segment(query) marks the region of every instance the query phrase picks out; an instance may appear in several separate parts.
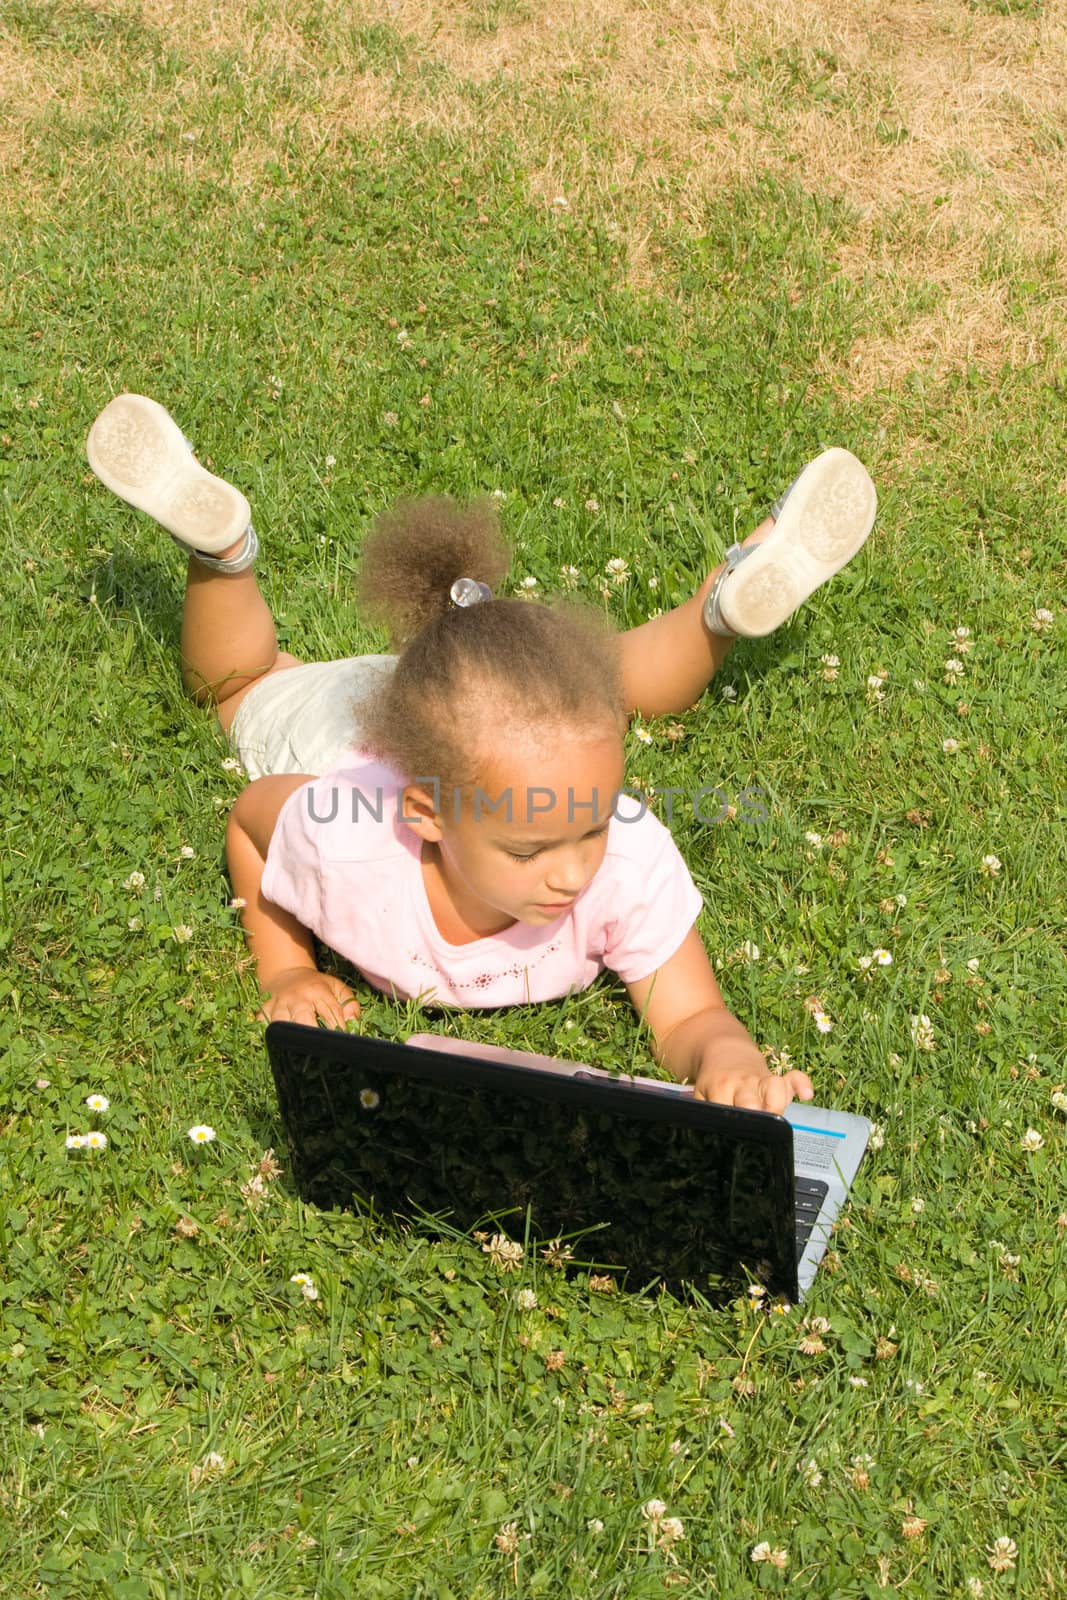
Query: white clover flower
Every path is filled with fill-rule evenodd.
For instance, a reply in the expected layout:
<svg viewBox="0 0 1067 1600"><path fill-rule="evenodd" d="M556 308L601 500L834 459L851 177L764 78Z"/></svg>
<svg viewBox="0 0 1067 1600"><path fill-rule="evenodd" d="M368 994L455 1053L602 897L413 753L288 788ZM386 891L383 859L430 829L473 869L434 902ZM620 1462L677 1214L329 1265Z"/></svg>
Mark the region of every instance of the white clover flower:
<svg viewBox="0 0 1067 1600"><path fill-rule="evenodd" d="M359 1098L361 1107L367 1110L374 1110L380 1105L380 1093L369 1087L365 1087L360 1091Z"/></svg>
<svg viewBox="0 0 1067 1600"><path fill-rule="evenodd" d="M106 1149L108 1142L107 1136L104 1133L97 1131L90 1131L84 1135L84 1146L89 1149L98 1150Z"/></svg>
<svg viewBox="0 0 1067 1600"><path fill-rule="evenodd" d="M827 1034L832 1030L834 1025L832 1020L826 1012L820 1009L813 1012L813 1020L818 1031L822 1034Z"/></svg>
<svg viewBox="0 0 1067 1600"><path fill-rule="evenodd" d="M223 770L231 772L239 773L243 771L240 761L233 757L227 757L221 761L221 766Z"/></svg>
<svg viewBox="0 0 1067 1600"><path fill-rule="evenodd" d="M867 676L866 687L868 700L873 703L884 700L884 690L882 678L875 674Z"/></svg>
<svg viewBox="0 0 1067 1600"><path fill-rule="evenodd" d="M51 1081L43 1077L38 1077L34 1083L34 1088L39 1091L47 1090L51 1085Z"/></svg>
<svg viewBox="0 0 1067 1600"><path fill-rule="evenodd" d="M761 951L759 946L751 941L745 940L740 948L742 953L746 960L753 962L758 962L761 958Z"/></svg>
<svg viewBox="0 0 1067 1600"><path fill-rule="evenodd" d="M193 929L188 925L183 923L177 925L172 928L172 935L175 942L180 943L188 942L193 936Z"/></svg>
<svg viewBox="0 0 1067 1600"><path fill-rule="evenodd" d="M663 1518L667 1510L666 1503L659 1499L650 1499L641 1506L641 1515L650 1521L657 1522Z"/></svg>
<svg viewBox="0 0 1067 1600"><path fill-rule="evenodd" d="M494 1266L504 1273L518 1270L523 1258L524 1250L522 1245L502 1234L494 1234L488 1243L482 1245L482 1251L488 1255Z"/></svg>
<svg viewBox="0 0 1067 1600"><path fill-rule="evenodd" d="M393 427L397 425L399 421L399 417L397 413L393 411L387 411L383 414L382 421L385 426Z"/></svg>
<svg viewBox="0 0 1067 1600"><path fill-rule="evenodd" d="M196 1145L203 1145L214 1141L216 1137L216 1130L209 1125L197 1124L187 1129L187 1137Z"/></svg>
<svg viewBox="0 0 1067 1600"><path fill-rule="evenodd" d="M584 501L585 509L591 512L596 512L600 509L598 500L595 497L591 496Z"/></svg>
<svg viewBox="0 0 1067 1600"><path fill-rule="evenodd" d="M977 973L979 969L980 963L978 958L972 958L967 961L966 965L969 971L973 973Z"/></svg>
<svg viewBox="0 0 1067 1600"><path fill-rule="evenodd" d="M823 843L823 838L819 833L812 831L807 831L804 836L806 842L814 848L821 848Z"/></svg>
<svg viewBox="0 0 1067 1600"><path fill-rule="evenodd" d="M798 1470L803 1476L806 1486L810 1488L816 1488L822 1483L823 1479L822 1473L818 1466L817 1461L811 1457L808 1461L798 1464Z"/></svg>
<svg viewBox="0 0 1067 1600"><path fill-rule="evenodd" d="M659 1527L660 1538L665 1544L669 1545L684 1539L684 1525L681 1519L676 1517L667 1517L660 1522Z"/></svg>
<svg viewBox="0 0 1067 1600"><path fill-rule="evenodd" d="M935 1038L930 1017L925 1014L910 1017L911 1038L916 1048L924 1051L931 1052L935 1049Z"/></svg>
<svg viewBox="0 0 1067 1600"><path fill-rule="evenodd" d="M857 964L862 971L867 971L873 964L873 956L865 955L858 958Z"/></svg>
<svg viewBox="0 0 1067 1600"><path fill-rule="evenodd" d="M610 558L605 567L605 575L611 579L615 584L620 584L626 581L630 575L630 570L628 564L624 558Z"/></svg>
<svg viewBox="0 0 1067 1600"><path fill-rule="evenodd" d="M82 1134L67 1134L65 1141L65 1147L69 1150L77 1150L85 1148L86 1142L86 1136Z"/></svg>
<svg viewBox="0 0 1067 1600"><path fill-rule="evenodd" d="M1046 630L1055 620L1053 612L1049 608L1041 607L1034 610L1031 620L1031 628L1035 631L1041 632Z"/></svg>
<svg viewBox="0 0 1067 1600"><path fill-rule="evenodd" d="M597 1518L592 1518L587 1521L587 1530L594 1535L598 1535L603 1532L605 1525L601 1519Z"/></svg>
<svg viewBox="0 0 1067 1600"><path fill-rule="evenodd" d="M858 1376L850 1376L849 1381L851 1386L858 1389L869 1387L869 1383L866 1378Z"/></svg>
<svg viewBox="0 0 1067 1600"><path fill-rule="evenodd" d="M1045 1142L1041 1132L1029 1126L1022 1137L1020 1144L1023 1151L1029 1153L1034 1152L1042 1148Z"/></svg>
<svg viewBox="0 0 1067 1600"><path fill-rule="evenodd" d="M567 197L562 195L558 195L553 198L552 203L553 206L560 209L565 209L569 207L569 201Z"/></svg>
<svg viewBox="0 0 1067 1600"><path fill-rule="evenodd" d="M980 869L984 875L992 877L998 875L1002 869L1002 864L998 857L994 854L988 854L983 857L980 865Z"/></svg>
<svg viewBox="0 0 1067 1600"><path fill-rule="evenodd" d="M949 657L944 664L944 682L949 685L954 685L965 670L964 663L956 657Z"/></svg>
<svg viewBox="0 0 1067 1600"><path fill-rule="evenodd" d="M894 897L896 905L902 909L906 907L908 902L907 895L902 893L898 893Z"/></svg>
<svg viewBox="0 0 1067 1600"><path fill-rule="evenodd" d="M966 1579L966 1587L968 1595L972 1597L972 1600L982 1600L984 1593L984 1586L982 1580L976 1576L971 1576Z"/></svg>
<svg viewBox="0 0 1067 1600"><path fill-rule="evenodd" d="M641 726L634 729L635 737L642 743L650 746L653 742L653 737L649 731Z"/></svg>
<svg viewBox="0 0 1067 1600"><path fill-rule="evenodd" d="M580 579L580 571L575 565L566 565L560 568L559 576L565 585L569 587L574 587Z"/></svg>
<svg viewBox="0 0 1067 1600"><path fill-rule="evenodd" d="M954 629L952 637L957 641L964 641L969 639L971 635L971 631L969 627L963 625L959 625Z"/></svg>
<svg viewBox="0 0 1067 1600"><path fill-rule="evenodd" d="M396 342L403 346L410 342L411 337L407 329L401 328L396 332Z"/></svg>
<svg viewBox="0 0 1067 1600"><path fill-rule="evenodd" d="M653 574L647 580L647 586L650 591L654 592L658 590L659 584L659 579L657 575Z"/></svg>
<svg viewBox="0 0 1067 1600"><path fill-rule="evenodd" d="M840 664L839 657L835 654L824 654L820 656L820 660L823 665L830 668L838 668Z"/></svg>
<svg viewBox="0 0 1067 1600"><path fill-rule="evenodd" d="M491 491L490 497L499 501L504 501L507 497L507 492L500 488L496 488Z"/></svg>
<svg viewBox="0 0 1067 1600"><path fill-rule="evenodd" d="M99 1093L92 1093L85 1098L85 1103L88 1108L96 1112L106 1112L110 1107L110 1102L107 1097Z"/></svg>
<svg viewBox="0 0 1067 1600"><path fill-rule="evenodd" d="M942 749L945 754L956 754L960 748L959 741L954 738L949 737L942 740Z"/></svg>
<svg viewBox="0 0 1067 1600"><path fill-rule="evenodd" d="M538 1303L536 1292L528 1288L523 1288L516 1293L516 1303L520 1311L526 1312L536 1309Z"/></svg>
<svg viewBox="0 0 1067 1600"><path fill-rule="evenodd" d="M187 845L181 847L179 854L181 859L191 859L195 858L196 852L193 847Z"/></svg>
<svg viewBox="0 0 1067 1600"><path fill-rule="evenodd" d="M330 469L336 465L337 459L334 455L328 454L324 460L324 464L327 469Z"/></svg>
<svg viewBox="0 0 1067 1600"><path fill-rule="evenodd" d="M870 1148L874 1150L878 1150L884 1147L885 1139L885 1131L884 1126L875 1122L872 1126L869 1141Z"/></svg>
<svg viewBox="0 0 1067 1600"><path fill-rule="evenodd" d="M143 930L143 919L139 917L135 916L129 919L127 924L128 930L132 932Z"/></svg>
<svg viewBox="0 0 1067 1600"><path fill-rule="evenodd" d="M1014 1570L1018 1549L1016 1543L1011 1537L1001 1536L994 1540L988 1551L988 1564L994 1572L1001 1572Z"/></svg>
<svg viewBox="0 0 1067 1600"><path fill-rule="evenodd" d="M765 1562L778 1569L784 1569L788 1564L789 1559L788 1552L783 1548L772 1548L768 1541L763 1541L752 1548L749 1558L754 1562Z"/></svg>
<svg viewBox="0 0 1067 1600"><path fill-rule="evenodd" d="M728 684L723 686L721 693L721 698L729 702L737 701L738 693L737 688Z"/></svg>
<svg viewBox="0 0 1067 1600"><path fill-rule="evenodd" d="M566 504L565 498L558 496L552 500L553 507L560 509L564 508Z"/></svg>
<svg viewBox="0 0 1067 1600"><path fill-rule="evenodd" d="M144 889L146 880L143 872L134 870L124 881L123 888L130 892L138 892Z"/></svg>
<svg viewBox="0 0 1067 1600"><path fill-rule="evenodd" d="M527 590L532 590L538 587L538 579L532 575L528 575L521 580L520 587Z"/></svg>
<svg viewBox="0 0 1067 1600"><path fill-rule="evenodd" d="M912 1199L910 1208L913 1213L918 1214L922 1213L925 1208L925 1200L920 1196L916 1196Z"/></svg>
<svg viewBox="0 0 1067 1600"><path fill-rule="evenodd" d="M1062 1089L1057 1089L1051 1092L1050 1099L1051 1105L1056 1109L1062 1112L1067 1112L1067 1093Z"/></svg>

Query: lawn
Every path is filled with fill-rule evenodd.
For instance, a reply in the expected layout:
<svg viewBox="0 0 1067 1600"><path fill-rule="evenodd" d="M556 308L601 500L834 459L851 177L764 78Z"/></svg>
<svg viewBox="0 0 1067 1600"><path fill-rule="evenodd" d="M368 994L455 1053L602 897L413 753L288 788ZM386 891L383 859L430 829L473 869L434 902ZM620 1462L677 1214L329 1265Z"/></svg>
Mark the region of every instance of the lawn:
<svg viewBox="0 0 1067 1600"><path fill-rule="evenodd" d="M1064 1239L1067 609L1063 221L1067 44L1062 9L1032 0L890 0L876 19L857 3L536 0L356 1L8 0L0 19L0 502L5 640L0 1015L0 1554L9 1595L460 1600L797 1592L832 1598L1063 1595ZM673 832L706 899L701 926L728 1002L767 1050L813 1074L819 1102L867 1114L877 1134L814 1290L798 1310L738 1297L714 1309L564 1266L532 1238L513 1272L477 1238L314 1211L295 1196L222 852L224 818L242 783L210 718L183 699L176 667L182 557L89 474L82 443L94 415L123 388L157 396L254 507L266 582L287 647L310 658L383 648L349 600L361 539L373 515L404 491L495 492L515 555L510 587L580 594L627 626L682 598L822 444L846 444L871 467L881 513L864 554L772 639L736 648L699 706L631 730L628 775L639 786L761 790L763 821L675 814ZM366 1031L392 1037L427 1028L648 1071L647 1043L620 987L603 983L561 1004L443 1019L360 989ZM107 1147L68 1151L67 1135L91 1132Z"/></svg>

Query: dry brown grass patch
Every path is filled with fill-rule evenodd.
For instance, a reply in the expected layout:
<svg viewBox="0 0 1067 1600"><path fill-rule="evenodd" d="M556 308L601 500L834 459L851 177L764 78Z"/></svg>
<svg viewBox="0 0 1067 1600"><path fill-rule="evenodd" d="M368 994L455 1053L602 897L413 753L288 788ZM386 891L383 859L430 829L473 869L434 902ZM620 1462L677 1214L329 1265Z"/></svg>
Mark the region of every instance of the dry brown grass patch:
<svg viewBox="0 0 1067 1600"><path fill-rule="evenodd" d="M235 177L251 188L293 131L328 157L348 135L424 127L449 134L463 147L510 137L525 161L530 191L548 207L562 199L625 233L632 279L651 284L661 277L655 239L667 227L704 232L711 203L725 191L771 177L846 202L856 220L839 260L843 272L866 284L871 330L842 379L856 391L916 367L1030 361L1066 330L1065 302L1051 297L1021 314L1001 281L1013 264L1054 257L1067 208L1067 164L1061 136L1067 93L1067 5L1055 0L1039 19L976 12L963 0L889 0L880 8L850 0L720 0L714 9L671 0L530 0L514 9L477 0L367 0L338 8L315 38L304 1L125 0L153 31L188 59L191 92L226 53L240 60L267 113L236 154ZM0 43L1 161L9 172L24 160L36 118L49 98L105 85L71 57L7 43ZM145 116L176 115L154 103L145 85Z"/></svg>

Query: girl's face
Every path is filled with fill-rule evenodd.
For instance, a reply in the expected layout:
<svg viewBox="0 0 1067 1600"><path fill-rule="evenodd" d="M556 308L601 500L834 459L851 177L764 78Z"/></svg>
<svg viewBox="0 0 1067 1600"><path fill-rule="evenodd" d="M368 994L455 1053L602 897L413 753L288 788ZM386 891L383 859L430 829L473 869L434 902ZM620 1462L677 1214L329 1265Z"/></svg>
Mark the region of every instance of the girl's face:
<svg viewBox="0 0 1067 1600"><path fill-rule="evenodd" d="M483 785L465 797L459 819L444 796L436 849L437 866L457 914L475 931L499 931L513 920L543 926L564 915L603 863L614 799L624 780L623 743L618 731L609 728L590 734L562 730L542 746L520 739L495 752Z"/></svg>

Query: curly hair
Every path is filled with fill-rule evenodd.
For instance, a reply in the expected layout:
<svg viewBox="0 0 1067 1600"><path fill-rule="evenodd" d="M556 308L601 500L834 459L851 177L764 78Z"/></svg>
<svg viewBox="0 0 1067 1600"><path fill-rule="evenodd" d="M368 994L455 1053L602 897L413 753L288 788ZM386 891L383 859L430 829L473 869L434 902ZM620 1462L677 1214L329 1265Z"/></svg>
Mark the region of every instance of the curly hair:
<svg viewBox="0 0 1067 1600"><path fill-rule="evenodd" d="M495 599L463 608L451 605L450 588L463 575L494 586L505 576L510 559L492 500L483 499L464 509L446 496L404 501L378 518L364 546L358 583L360 609L372 620L385 624L401 654L382 694L360 707L360 744L407 779L435 776L447 789L465 790L481 780L502 735L511 732L545 746L563 729L585 733L626 724L616 635L598 614L570 603L550 605L515 599Z"/></svg>

